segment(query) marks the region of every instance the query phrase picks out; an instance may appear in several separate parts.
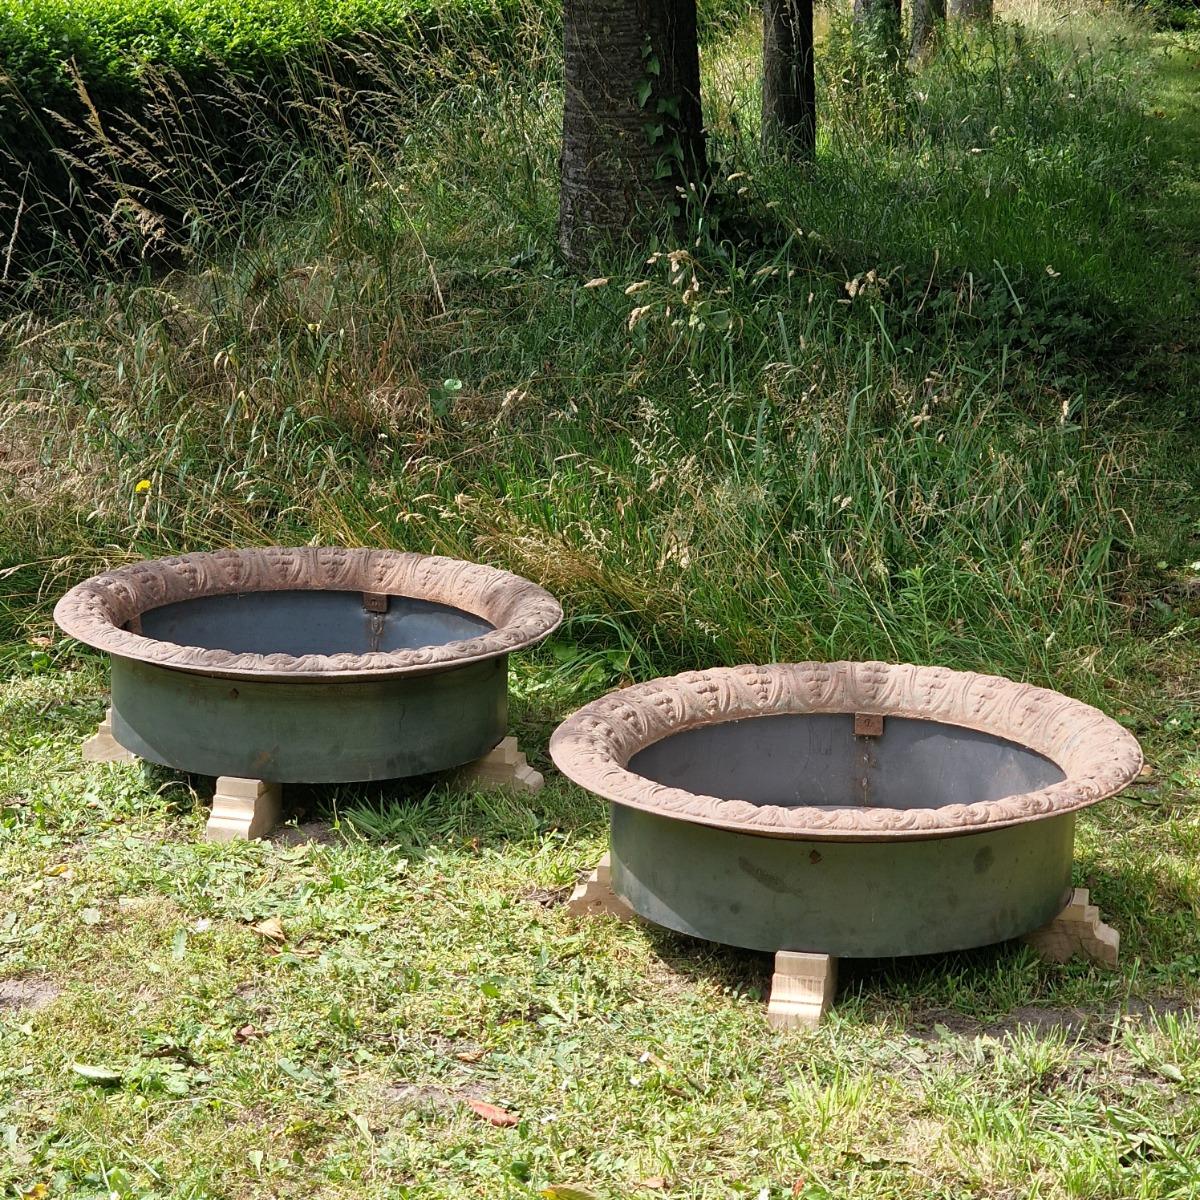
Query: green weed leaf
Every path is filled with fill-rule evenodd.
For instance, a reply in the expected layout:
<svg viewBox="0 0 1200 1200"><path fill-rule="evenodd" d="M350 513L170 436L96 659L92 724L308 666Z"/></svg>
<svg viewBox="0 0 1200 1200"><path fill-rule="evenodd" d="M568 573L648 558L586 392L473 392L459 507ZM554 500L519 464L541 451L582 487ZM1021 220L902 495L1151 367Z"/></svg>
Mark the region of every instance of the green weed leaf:
<svg viewBox="0 0 1200 1200"><path fill-rule="evenodd" d="M72 1063L70 1068L75 1074L88 1081L103 1086L114 1086L120 1084L123 1078L123 1072L117 1069L100 1065L87 1064L76 1061Z"/></svg>

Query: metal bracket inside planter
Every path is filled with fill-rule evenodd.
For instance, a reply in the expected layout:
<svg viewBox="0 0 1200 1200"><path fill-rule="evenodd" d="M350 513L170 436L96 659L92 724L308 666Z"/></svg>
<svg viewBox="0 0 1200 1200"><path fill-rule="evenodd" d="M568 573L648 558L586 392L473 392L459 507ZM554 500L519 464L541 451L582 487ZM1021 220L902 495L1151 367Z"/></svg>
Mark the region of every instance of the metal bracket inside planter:
<svg viewBox="0 0 1200 1200"><path fill-rule="evenodd" d="M883 734L884 724L884 716L880 714L862 713L854 713L854 727L853 731L855 736L879 737Z"/></svg>

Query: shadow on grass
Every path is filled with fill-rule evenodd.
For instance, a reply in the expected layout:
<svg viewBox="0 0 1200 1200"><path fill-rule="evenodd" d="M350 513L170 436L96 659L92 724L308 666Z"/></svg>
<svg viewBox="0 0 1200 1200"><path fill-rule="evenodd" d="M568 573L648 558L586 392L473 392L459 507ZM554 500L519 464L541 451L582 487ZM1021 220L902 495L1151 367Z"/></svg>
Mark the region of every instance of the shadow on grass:
<svg viewBox="0 0 1200 1200"><path fill-rule="evenodd" d="M369 783L335 784L288 784L283 787L284 821L273 841L354 839L402 848L409 857L422 858L432 847L469 846L473 850L536 845L553 833L575 838L603 837L607 807L554 779L536 794L502 791L479 791L455 782L453 770L434 774ZM145 785L165 796L176 814L187 815L210 805L217 780L144 763Z"/></svg>

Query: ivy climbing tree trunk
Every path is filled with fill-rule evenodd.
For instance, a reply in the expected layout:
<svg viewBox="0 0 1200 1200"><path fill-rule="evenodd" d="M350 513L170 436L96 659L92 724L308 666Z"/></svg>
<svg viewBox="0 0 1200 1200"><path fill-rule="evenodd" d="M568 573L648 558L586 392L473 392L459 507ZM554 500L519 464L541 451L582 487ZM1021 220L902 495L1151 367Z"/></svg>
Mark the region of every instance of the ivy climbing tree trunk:
<svg viewBox="0 0 1200 1200"><path fill-rule="evenodd" d="M994 16L993 0L951 0L951 10L953 16L963 21L984 22L990 22Z"/></svg>
<svg viewBox="0 0 1200 1200"><path fill-rule="evenodd" d="M853 17L857 35L862 39L894 56L899 56L901 40L901 0L854 0Z"/></svg>
<svg viewBox="0 0 1200 1200"><path fill-rule="evenodd" d="M946 0L913 0L910 6L911 24L910 59L918 61L925 57L935 44L946 17Z"/></svg>
<svg viewBox="0 0 1200 1200"><path fill-rule="evenodd" d="M815 151L816 115L813 28L813 0L763 0L763 55L762 130L764 147L790 153L802 157L811 157Z"/></svg>
<svg viewBox="0 0 1200 1200"><path fill-rule="evenodd" d="M559 243L570 260L583 261L597 237L614 237L634 232L679 209L679 189L703 182L707 169L701 105L696 0L563 0L565 83L559 225Z"/></svg>

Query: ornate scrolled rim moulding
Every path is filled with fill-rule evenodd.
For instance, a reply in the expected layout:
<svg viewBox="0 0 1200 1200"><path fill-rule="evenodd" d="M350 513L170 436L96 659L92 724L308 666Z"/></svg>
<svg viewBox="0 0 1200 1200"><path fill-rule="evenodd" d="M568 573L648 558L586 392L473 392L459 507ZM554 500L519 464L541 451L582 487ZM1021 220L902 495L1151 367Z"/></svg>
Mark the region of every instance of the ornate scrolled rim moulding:
<svg viewBox="0 0 1200 1200"><path fill-rule="evenodd" d="M557 767L575 783L610 801L663 816L744 833L786 838L855 841L926 839L975 833L1079 810L1119 792L1138 775L1144 759L1135 737L1098 709L1049 690L993 676L916 665L842 661L740 666L687 673L621 689L584 706L560 725L551 739L550 754ZM1067 777L1049 787L988 802L915 809L762 805L698 794L658 783L628 770L628 762L642 749L675 733L728 721L785 714L864 713L929 720L990 734L1021 744L1053 761Z"/></svg>
<svg viewBox="0 0 1200 1200"><path fill-rule="evenodd" d="M488 566L445 557L381 549L310 547L264 547L189 554L137 563L91 577L66 593L55 607L54 620L69 635L108 654L187 672L241 679L298 679L379 678L439 671L508 654L540 642L561 624L562 608L550 593L520 576ZM302 655L241 653L181 645L146 637L125 627L151 608L206 597L287 590L360 591L434 602L462 610L489 622L495 629L475 637L418 648L387 652Z"/></svg>

